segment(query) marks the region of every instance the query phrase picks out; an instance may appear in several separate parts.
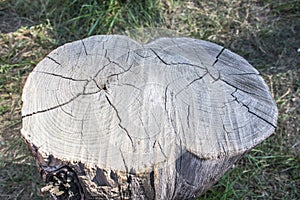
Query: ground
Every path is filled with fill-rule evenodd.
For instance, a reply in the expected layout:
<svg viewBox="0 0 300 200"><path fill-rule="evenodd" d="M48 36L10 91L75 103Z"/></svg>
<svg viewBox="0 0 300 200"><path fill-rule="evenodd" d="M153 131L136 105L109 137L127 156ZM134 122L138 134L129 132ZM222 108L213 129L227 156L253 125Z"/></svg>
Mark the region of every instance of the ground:
<svg viewBox="0 0 300 200"><path fill-rule="evenodd" d="M32 158L20 135L21 123L21 95L23 86L28 75L35 65L52 50L64 43L97 34L121 34L129 31L135 33L137 28L147 28L150 33L153 27L159 27L159 34L183 35L211 41L219 44L241 55L257 68L269 86L272 94L277 104L279 112L278 127L273 135L246 155L215 185L205 194L197 199L300 199L300 98L300 54L298 50L300 46L300 2L296 0L251 0L226 0L222 1L212 0L192 0L188 1L170 0L153 1L149 0L138 1L128 0L107 0L100 4L93 0L65 2L50 0L33 1L25 0L0 0L0 142L0 199L50 199L49 195L40 193L40 189L43 185Z"/></svg>

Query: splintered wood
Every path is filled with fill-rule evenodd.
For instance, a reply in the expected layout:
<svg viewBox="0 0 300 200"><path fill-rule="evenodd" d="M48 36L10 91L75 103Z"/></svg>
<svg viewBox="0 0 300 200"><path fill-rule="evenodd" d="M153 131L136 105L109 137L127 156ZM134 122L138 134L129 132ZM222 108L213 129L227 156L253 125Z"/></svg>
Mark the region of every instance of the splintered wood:
<svg viewBox="0 0 300 200"><path fill-rule="evenodd" d="M22 134L32 151L44 179L49 184L43 189L50 192L54 197L60 199L189 199L202 194L224 174L241 156L273 133L277 122L277 108L267 86L257 72L245 59L222 47L206 41L188 38L160 38L146 44L140 44L125 36L96 36L66 44L53 51L37 65L28 78L22 95L23 105L22 111L23 123Z"/></svg>

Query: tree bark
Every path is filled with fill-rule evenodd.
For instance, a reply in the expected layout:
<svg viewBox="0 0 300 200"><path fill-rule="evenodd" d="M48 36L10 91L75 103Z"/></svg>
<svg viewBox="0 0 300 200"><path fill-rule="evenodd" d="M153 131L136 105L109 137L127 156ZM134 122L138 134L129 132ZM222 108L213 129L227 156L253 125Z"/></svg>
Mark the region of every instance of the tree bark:
<svg viewBox="0 0 300 200"><path fill-rule="evenodd" d="M30 147L40 169L43 178L48 184L42 191L49 191L56 199L191 199L202 194L224 174L241 156L273 133L277 122L277 108L267 86L257 71L245 59L218 45L205 41L188 38L160 38L146 44L141 44L124 36L96 36L63 45L52 52L38 64L28 78L23 91L22 128L21 133Z"/></svg>

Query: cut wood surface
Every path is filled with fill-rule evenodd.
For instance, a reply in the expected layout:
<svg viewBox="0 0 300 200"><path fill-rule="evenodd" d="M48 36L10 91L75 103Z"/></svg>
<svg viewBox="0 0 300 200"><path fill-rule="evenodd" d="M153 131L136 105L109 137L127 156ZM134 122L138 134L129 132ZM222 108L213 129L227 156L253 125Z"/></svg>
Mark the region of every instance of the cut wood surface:
<svg viewBox="0 0 300 200"><path fill-rule="evenodd" d="M235 161L248 151L273 133L277 123L277 108L267 86L257 71L245 59L222 47L213 43L189 38L159 38L147 44L140 44L125 36L92 36L92 37L63 45L52 52L38 64L28 78L23 91L23 106L22 110L23 126L21 133L31 148L45 181L51 185L43 190L49 190L56 198L65 199L188 199L201 194L217 181Z"/></svg>

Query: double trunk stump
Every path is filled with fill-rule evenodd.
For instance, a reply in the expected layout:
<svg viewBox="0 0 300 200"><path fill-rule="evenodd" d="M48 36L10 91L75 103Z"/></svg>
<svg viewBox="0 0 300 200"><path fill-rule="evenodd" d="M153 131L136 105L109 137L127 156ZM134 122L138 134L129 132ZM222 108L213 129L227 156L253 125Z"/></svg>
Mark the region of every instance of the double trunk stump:
<svg viewBox="0 0 300 200"><path fill-rule="evenodd" d="M48 185L41 190L50 192L56 199L191 199L203 193L213 184L245 153L272 134L276 126L277 116L277 109L267 86L256 70L243 58L220 46L209 42L188 38L160 38L146 44L140 44L125 36L96 36L64 45L53 51L39 63L29 76L25 85L22 98L23 102L22 114L23 120L22 135L30 147L44 180Z"/></svg>

